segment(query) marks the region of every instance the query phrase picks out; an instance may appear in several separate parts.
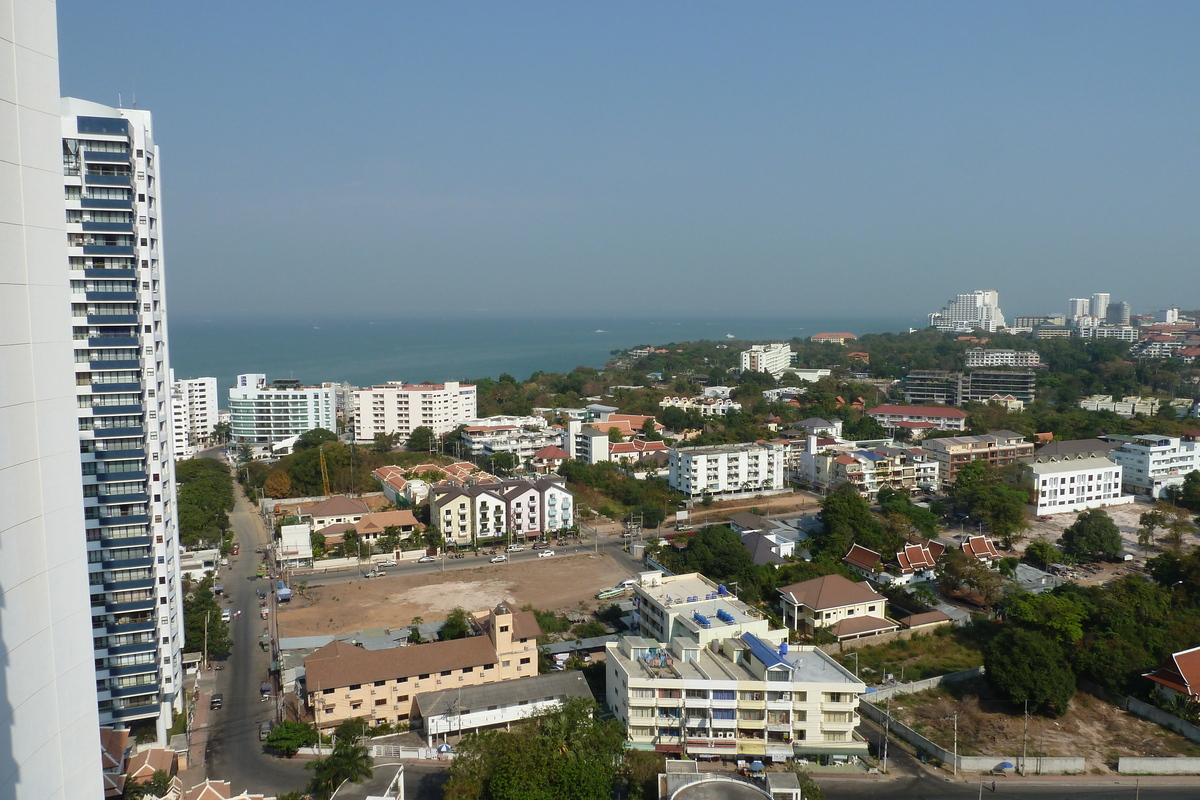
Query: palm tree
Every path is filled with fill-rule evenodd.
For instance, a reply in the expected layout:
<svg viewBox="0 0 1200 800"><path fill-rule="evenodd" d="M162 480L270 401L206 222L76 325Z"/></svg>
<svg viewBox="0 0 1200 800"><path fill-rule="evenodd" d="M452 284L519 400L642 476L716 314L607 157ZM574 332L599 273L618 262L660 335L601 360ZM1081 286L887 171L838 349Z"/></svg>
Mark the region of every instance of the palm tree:
<svg viewBox="0 0 1200 800"><path fill-rule="evenodd" d="M338 741L329 757L312 761L305 765L307 769L313 770L314 774L306 790L319 800L328 800L336 789L347 781L358 783L373 776L373 758L369 748L359 743L359 739Z"/></svg>

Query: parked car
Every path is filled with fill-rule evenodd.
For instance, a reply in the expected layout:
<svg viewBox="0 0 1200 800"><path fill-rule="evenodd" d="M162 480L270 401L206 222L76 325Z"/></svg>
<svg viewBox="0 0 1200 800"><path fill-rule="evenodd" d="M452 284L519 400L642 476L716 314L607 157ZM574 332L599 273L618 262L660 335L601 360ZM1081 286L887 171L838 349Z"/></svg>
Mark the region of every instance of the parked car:
<svg viewBox="0 0 1200 800"><path fill-rule="evenodd" d="M221 616L222 622L229 623L231 620L231 613L230 609L222 609Z"/></svg>
<svg viewBox="0 0 1200 800"><path fill-rule="evenodd" d="M218 710L222 708L223 700L223 695L218 693L213 695L210 701L210 710Z"/></svg>
<svg viewBox="0 0 1200 800"><path fill-rule="evenodd" d="M512 544L507 547L507 552L521 552L525 549L522 545Z"/></svg>
<svg viewBox="0 0 1200 800"><path fill-rule="evenodd" d="M495 556L490 559L490 563L503 563L508 561L508 556L504 554L500 554Z"/></svg>
<svg viewBox="0 0 1200 800"><path fill-rule="evenodd" d="M423 556L417 560L417 563L427 563L434 562L436 559L432 556L427 555Z"/></svg>
<svg viewBox="0 0 1200 800"><path fill-rule="evenodd" d="M555 555L555 550L542 550L537 554L538 558L550 557Z"/></svg>
<svg viewBox="0 0 1200 800"><path fill-rule="evenodd" d="M272 729L272 723L269 721L264 721L260 724L259 735L260 742L266 740Z"/></svg>
<svg viewBox="0 0 1200 800"><path fill-rule="evenodd" d="M536 550L549 548L550 544L547 542L542 542L538 541L532 545L532 549Z"/></svg>

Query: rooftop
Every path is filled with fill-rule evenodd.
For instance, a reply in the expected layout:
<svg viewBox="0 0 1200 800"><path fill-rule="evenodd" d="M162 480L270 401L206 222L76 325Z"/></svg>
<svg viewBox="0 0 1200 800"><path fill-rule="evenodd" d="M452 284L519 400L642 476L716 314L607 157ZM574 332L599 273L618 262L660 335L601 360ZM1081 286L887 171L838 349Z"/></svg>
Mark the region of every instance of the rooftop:
<svg viewBox="0 0 1200 800"><path fill-rule="evenodd" d="M940 406L920 406L889 404L885 404L869 410L867 414L885 414L966 419L967 413L955 408Z"/></svg>
<svg viewBox="0 0 1200 800"><path fill-rule="evenodd" d="M797 605L802 605L814 610L826 610L868 602L883 600L885 598L876 592L866 583L851 581L843 576L834 574L779 588L780 595L791 598Z"/></svg>
<svg viewBox="0 0 1200 800"><path fill-rule="evenodd" d="M659 605L683 616L681 621L690 628L719 628L725 626L736 626L761 619L761 615L730 592L721 595L719 586L698 573L662 577L658 585L647 586L643 583L635 587L635 592L643 594ZM708 622L707 627L695 618L695 613L703 616Z"/></svg>
<svg viewBox="0 0 1200 800"><path fill-rule="evenodd" d="M415 700L422 716L427 717L449 713L468 713L498 706L511 706L526 702L535 702L553 698L568 698L573 697L594 699L582 672L571 670L475 686L418 694Z"/></svg>

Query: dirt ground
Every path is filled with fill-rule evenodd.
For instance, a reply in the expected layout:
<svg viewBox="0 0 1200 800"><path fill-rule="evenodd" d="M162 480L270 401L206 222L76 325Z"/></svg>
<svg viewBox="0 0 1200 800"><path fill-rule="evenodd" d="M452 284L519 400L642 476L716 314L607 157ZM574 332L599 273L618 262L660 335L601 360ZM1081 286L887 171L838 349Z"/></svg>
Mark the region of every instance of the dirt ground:
<svg viewBox="0 0 1200 800"><path fill-rule="evenodd" d="M1118 756L1200 756L1200 746L1159 726L1131 715L1084 692L1079 692L1072 701L1067 714L1057 720L1030 715L1026 747L1029 756L1084 756L1088 771L1094 773L1115 773ZM1020 710L990 698L986 685L981 682L971 682L893 698L891 708L895 717L948 750L954 741L952 716L957 710L959 752L964 755L1021 756L1025 722Z"/></svg>
<svg viewBox="0 0 1200 800"><path fill-rule="evenodd" d="M477 568L407 575L402 570L383 578L322 585L314 580L303 597L296 593L287 607L281 608L278 619L281 637L348 633L369 628L407 626L418 615L428 622L442 619L457 605L471 612L483 611L504 600L517 608L529 603L540 609L565 611L591 610L608 601L597 601L594 595L631 576L609 556L583 553L544 559L532 559L500 565L483 564Z"/></svg>
<svg viewBox="0 0 1200 800"><path fill-rule="evenodd" d="M1124 548L1135 556L1131 562L1112 564L1098 564L1088 569L1083 569L1073 576L1077 583L1086 585L1106 582L1131 570L1136 571L1143 569L1146 561L1162 552L1162 548L1152 545L1145 553L1137 541L1138 517L1151 507L1144 503L1132 503L1123 505L1104 508L1121 532ZM1022 552L1028 543L1042 537L1051 544L1057 542L1064 530L1076 521L1077 513L1065 513L1050 516L1046 519L1030 518L1031 526L1024 541L1014 549Z"/></svg>
<svg viewBox="0 0 1200 800"><path fill-rule="evenodd" d="M732 514L757 508L764 515L775 516L797 512L809 512L819 510L820 500L806 493L795 492L791 493L715 502L709 507L698 506L690 510L689 521L695 525L726 521Z"/></svg>

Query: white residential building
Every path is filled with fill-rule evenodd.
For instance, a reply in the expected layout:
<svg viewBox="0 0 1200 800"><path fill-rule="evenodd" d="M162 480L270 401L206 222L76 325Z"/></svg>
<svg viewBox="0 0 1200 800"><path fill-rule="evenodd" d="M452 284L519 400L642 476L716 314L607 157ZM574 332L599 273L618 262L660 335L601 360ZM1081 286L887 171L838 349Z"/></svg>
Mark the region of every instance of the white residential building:
<svg viewBox="0 0 1200 800"><path fill-rule="evenodd" d="M754 345L748 350L741 352L740 357L740 368L742 372L759 372L768 373L777 378L790 369L793 355L789 343L775 343L774 344Z"/></svg>
<svg viewBox="0 0 1200 800"><path fill-rule="evenodd" d="M787 633L783 629L772 631L765 615L741 601L725 587L698 573L668 575L656 570L640 572L634 587L634 611L632 615L634 626L641 634L662 641L671 641L680 637L692 639L703 647L713 641L751 633L777 644L786 639Z"/></svg>
<svg viewBox="0 0 1200 800"><path fill-rule="evenodd" d="M438 436L446 436L465 420L474 420L477 415L477 394L475 385L448 381L440 384L404 384L400 382L390 382L357 391L355 407L355 440L361 443L372 442L377 434L395 434L406 441L417 427L428 427Z"/></svg>
<svg viewBox="0 0 1200 800"><path fill-rule="evenodd" d="M481 541L513 536L518 540L567 529L574 524L573 494L566 489L564 480L554 476L531 481L518 480L498 481L459 486L436 485L430 495L430 519L454 546L470 546Z"/></svg>
<svg viewBox="0 0 1200 800"><path fill-rule="evenodd" d="M695 409L703 416L723 416L742 411L742 404L731 399L705 396L696 397L666 396L659 403L661 408L675 407L685 411Z"/></svg>
<svg viewBox="0 0 1200 800"><path fill-rule="evenodd" d="M1140 336L1139 330L1135 327L1127 325L1101 325L1090 327L1083 327L1078 329L1078 335L1082 338L1114 338L1122 341L1137 342Z"/></svg>
<svg viewBox="0 0 1200 800"><path fill-rule="evenodd" d="M1102 322L1106 320L1111 297L1109 293L1094 293L1091 297L1089 308L1089 314L1097 318Z"/></svg>
<svg viewBox="0 0 1200 800"><path fill-rule="evenodd" d="M745 443L671 449L670 454L668 484L674 489L692 497L699 497L706 494L717 496L730 496L766 494L785 490L784 475L785 448L777 444Z"/></svg>
<svg viewBox="0 0 1200 800"><path fill-rule="evenodd" d="M336 386L332 383L310 386L305 386L294 380L277 380L268 386L265 374L242 374L237 377L235 385L228 390L232 435L234 442L254 444L271 444L319 428L336 432Z"/></svg>
<svg viewBox="0 0 1200 800"><path fill-rule="evenodd" d="M0 768L0 797L23 800L103 797L99 724L89 591L88 551L100 548L85 533L71 327L71 300L64 225L62 154L55 5L44 0L0 0L0 130L0 322L0 494L6 507L0 516L0 665L0 716L3 720L3 764Z"/></svg>
<svg viewBox="0 0 1200 800"><path fill-rule="evenodd" d="M1154 416L1157 412L1160 405L1160 399L1149 397L1128 396L1122 399L1116 399L1108 395L1094 395L1079 401L1080 408L1092 411L1106 411L1128 419L1138 416Z"/></svg>
<svg viewBox="0 0 1200 800"><path fill-rule="evenodd" d="M1036 454L1025 461L1034 490L1033 512L1038 515L1074 512L1103 507L1131 503L1134 496L1122 494L1122 467L1100 451L1044 455Z"/></svg>
<svg viewBox="0 0 1200 800"><path fill-rule="evenodd" d="M467 425L462 431L461 440L472 456L490 457L498 453L514 453L522 463L530 460L537 451L549 446L560 447L564 446L566 433L563 428L556 426L548 428L544 426L531 429L514 425Z"/></svg>
<svg viewBox="0 0 1200 800"><path fill-rule="evenodd" d="M209 439L217 423L218 402L216 378L203 378L176 380L172 369L171 394L173 435L175 459L180 460L192 457L200 446Z"/></svg>
<svg viewBox="0 0 1200 800"><path fill-rule="evenodd" d="M171 411L171 389L162 247L160 153L154 142L151 114L145 110L113 108L68 97L62 101L62 169L66 198L67 238L74 328L76 397L93 620L93 643L101 725L154 724L158 741L165 744L173 713L183 711L183 618Z"/></svg>
<svg viewBox="0 0 1200 800"><path fill-rule="evenodd" d="M965 365L969 368L1004 366L1035 368L1041 366L1040 355L1035 351L1020 351L1008 349L987 349L981 347L967 349L965 353Z"/></svg>
<svg viewBox="0 0 1200 800"><path fill-rule="evenodd" d="M1086 298L1071 298L1068 302L1068 309L1067 316L1069 320L1075 320L1081 317L1090 315L1090 301Z"/></svg>
<svg viewBox="0 0 1200 800"><path fill-rule="evenodd" d="M1122 436L1111 435L1104 438L1111 443L1120 445L1110 452L1109 457L1122 467L1122 478L1124 491L1156 499L1160 498L1164 489L1170 486L1181 486L1187 473L1200 469L1200 443L1183 441L1177 437L1156 435Z"/></svg>
<svg viewBox="0 0 1200 800"><path fill-rule="evenodd" d="M970 294L961 294L949 302L945 308L929 315L929 325L939 330L955 332L969 332L978 328L992 333L1005 326L1005 320L998 303L998 292L993 290L977 290Z"/></svg>

